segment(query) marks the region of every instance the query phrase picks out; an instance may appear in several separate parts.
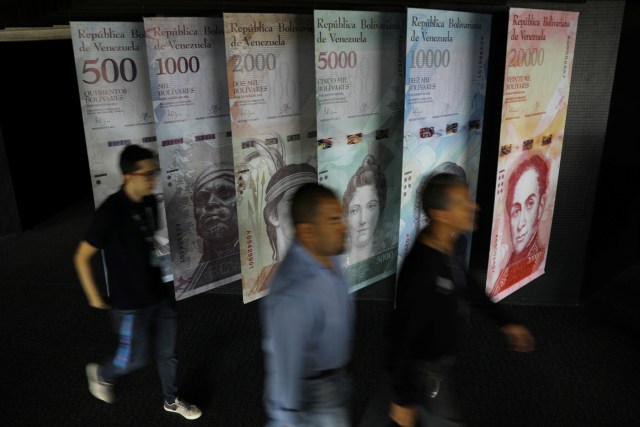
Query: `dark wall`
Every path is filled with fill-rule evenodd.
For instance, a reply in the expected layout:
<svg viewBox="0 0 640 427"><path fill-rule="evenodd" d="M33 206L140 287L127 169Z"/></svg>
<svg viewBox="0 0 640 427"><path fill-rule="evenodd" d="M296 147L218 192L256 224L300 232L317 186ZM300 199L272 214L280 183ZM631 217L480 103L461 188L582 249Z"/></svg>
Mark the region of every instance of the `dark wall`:
<svg viewBox="0 0 640 427"><path fill-rule="evenodd" d="M88 163L71 40L44 41L0 43L0 55L3 59L0 69L0 80L3 84L3 113L0 117L0 127L8 169L1 172L4 187L7 171L13 187L13 195L2 190L3 204L15 206L19 219L2 218L8 224L0 232L22 231L31 228L61 209L68 206L91 192Z"/></svg>
<svg viewBox="0 0 640 427"><path fill-rule="evenodd" d="M21 231L21 225L15 198L13 187L13 181L10 173L8 160L4 148L4 140L0 128L0 236Z"/></svg>
<svg viewBox="0 0 640 427"><path fill-rule="evenodd" d="M640 189L640 143L635 126L640 118L640 110L638 103L640 92L637 81L637 69L635 58L638 49L636 40L640 29L640 2L628 1L626 6L618 56L605 145L600 164L601 171L598 186L585 274L586 279L582 291L582 299L587 298L604 286L610 283L640 262L640 216L636 207Z"/></svg>

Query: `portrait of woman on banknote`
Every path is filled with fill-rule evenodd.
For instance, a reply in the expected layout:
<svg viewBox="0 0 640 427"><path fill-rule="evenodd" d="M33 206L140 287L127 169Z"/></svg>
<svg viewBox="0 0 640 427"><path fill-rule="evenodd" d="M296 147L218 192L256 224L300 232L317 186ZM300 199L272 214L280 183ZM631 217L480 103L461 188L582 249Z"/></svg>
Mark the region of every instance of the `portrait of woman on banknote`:
<svg viewBox="0 0 640 427"><path fill-rule="evenodd" d="M273 263L266 266L261 270L251 294L257 293L267 289L269 282L279 263L284 257L293 240L295 233L294 227L290 217L290 210L291 198L299 186L305 183L317 182L317 169L310 165L305 163L285 165L272 175L267 185L265 195L265 206L263 210L263 216L267 234L272 251L272 257Z"/></svg>
<svg viewBox="0 0 640 427"><path fill-rule="evenodd" d="M350 179L343 196L343 202L348 230L348 245L346 261L346 265L350 266L365 260L378 253L380 243L376 238L379 221L385 207L387 187L386 179L375 157L370 154L365 157L355 173Z"/></svg>

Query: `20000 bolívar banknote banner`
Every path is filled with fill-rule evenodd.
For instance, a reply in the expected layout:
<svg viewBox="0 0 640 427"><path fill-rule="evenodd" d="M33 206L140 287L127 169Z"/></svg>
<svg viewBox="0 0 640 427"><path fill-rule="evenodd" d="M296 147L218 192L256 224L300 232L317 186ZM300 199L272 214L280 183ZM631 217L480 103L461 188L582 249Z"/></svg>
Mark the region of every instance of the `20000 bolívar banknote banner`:
<svg viewBox="0 0 640 427"><path fill-rule="evenodd" d="M156 136L150 95L143 24L130 22L70 22L71 35L74 52L76 68L95 206L99 206L109 195L119 190L122 183L122 176L119 166L120 154L126 145L137 144L157 152ZM158 217L160 223L154 237L156 252L153 258L161 265L164 281L172 281L172 275L169 243L162 190L162 186L158 181L155 193L158 200Z"/></svg>
<svg viewBox="0 0 640 427"><path fill-rule="evenodd" d="M316 10L314 14L315 32L316 99L318 130L318 159L319 181L335 190L342 200L348 232L344 271L352 292L377 282L396 273L397 245L397 231L399 215L399 193L402 162L402 128L405 28L404 14L375 12Z"/></svg>
<svg viewBox="0 0 640 427"><path fill-rule="evenodd" d="M287 251L293 238L293 226L289 216L290 198L300 185L307 182L317 182L316 139L313 69L313 25L311 16L288 14L244 14L224 13L224 21L228 83L238 210L243 296L245 303L261 298L268 292L270 280Z"/></svg>
<svg viewBox="0 0 640 427"><path fill-rule="evenodd" d="M153 110L156 125L168 226L170 240L176 299L183 299L240 279L240 261L237 216L226 73L224 37L222 18L144 18Z"/></svg>
<svg viewBox="0 0 640 427"><path fill-rule="evenodd" d="M491 15L460 12L409 8L407 14L407 37L406 62L403 173L398 264L399 268L413 244L417 234L429 221L422 212L420 195L432 175L445 172L457 174L466 178L473 200L476 193L484 113L487 71L490 43ZM458 253L468 262L471 239L469 234L459 238Z"/></svg>
<svg viewBox="0 0 640 427"><path fill-rule="evenodd" d="M493 222L487 276L487 291L495 301L500 300L519 289L544 273L553 214L564 133L578 20L578 12L510 8L504 84L503 104Z"/></svg>

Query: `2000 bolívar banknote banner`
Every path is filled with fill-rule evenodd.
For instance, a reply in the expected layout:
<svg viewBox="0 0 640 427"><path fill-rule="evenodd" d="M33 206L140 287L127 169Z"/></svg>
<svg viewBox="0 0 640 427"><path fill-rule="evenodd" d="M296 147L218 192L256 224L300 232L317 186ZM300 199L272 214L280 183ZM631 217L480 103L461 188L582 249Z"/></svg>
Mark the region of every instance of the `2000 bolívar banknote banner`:
<svg viewBox="0 0 640 427"><path fill-rule="evenodd" d="M240 279L240 264L237 216L226 74L223 23L221 18L144 18L152 102L159 148L171 251L176 299L183 299Z"/></svg>
<svg viewBox="0 0 640 427"><path fill-rule="evenodd" d="M318 130L317 132L319 182L333 188L342 200L348 231L348 240L344 263L345 275L353 292L396 273L397 243L397 232L399 213L399 191L402 162L402 128L405 28L404 14L375 12L316 10L314 14L315 34L316 99Z"/></svg>
<svg viewBox="0 0 640 427"><path fill-rule="evenodd" d="M287 14L242 14L224 13L224 21L227 68L239 226L243 297L245 304L267 294L270 281L293 240L293 226L289 216L290 198L300 185L307 182L317 182L316 139L313 69L313 25L311 16Z"/></svg>
<svg viewBox="0 0 640 427"><path fill-rule="evenodd" d="M474 201L477 184L485 102L486 83L490 41L491 15L460 12L409 8L407 14L407 37L406 62L403 169L398 263L399 267L413 244L418 233L429 221L422 212L420 196L431 176L440 173L454 173L466 178ZM468 262L471 240L471 233L459 238L457 252Z"/></svg>
<svg viewBox="0 0 640 427"><path fill-rule="evenodd" d="M501 300L544 273L553 214L568 102L578 19L578 12L510 8L504 83L502 117L494 211L487 276L487 292L496 300Z"/></svg>
<svg viewBox="0 0 640 427"><path fill-rule="evenodd" d="M124 147L130 144L137 144L157 152L157 147L147 69L144 28L142 23L124 22L70 22L71 37L73 45L89 163L95 206L99 206L109 195L118 191L123 182L119 166L119 157ZM158 182L155 192L159 204L158 217L160 223L154 237L156 252L153 257L160 263L164 281L172 281L172 274L169 243L161 183Z"/></svg>

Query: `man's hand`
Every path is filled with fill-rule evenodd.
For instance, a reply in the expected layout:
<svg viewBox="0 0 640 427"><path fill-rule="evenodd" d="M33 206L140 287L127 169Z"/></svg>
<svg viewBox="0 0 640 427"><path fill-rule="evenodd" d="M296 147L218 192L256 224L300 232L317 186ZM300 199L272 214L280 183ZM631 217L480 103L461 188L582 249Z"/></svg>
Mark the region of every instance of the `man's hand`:
<svg viewBox="0 0 640 427"><path fill-rule="evenodd" d="M413 407L403 406L398 405L394 403L391 403L389 414L390 418L397 424L402 427L414 427L416 422L416 412Z"/></svg>
<svg viewBox="0 0 640 427"><path fill-rule="evenodd" d="M516 324L507 324L501 328L502 331L506 336L513 351L524 352L532 352L535 348L535 340L527 328L522 325Z"/></svg>
<svg viewBox="0 0 640 427"><path fill-rule="evenodd" d="M105 302L103 298L99 295L94 295L93 297L89 299L89 305L94 308L99 309L109 309L110 305Z"/></svg>

